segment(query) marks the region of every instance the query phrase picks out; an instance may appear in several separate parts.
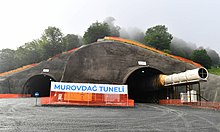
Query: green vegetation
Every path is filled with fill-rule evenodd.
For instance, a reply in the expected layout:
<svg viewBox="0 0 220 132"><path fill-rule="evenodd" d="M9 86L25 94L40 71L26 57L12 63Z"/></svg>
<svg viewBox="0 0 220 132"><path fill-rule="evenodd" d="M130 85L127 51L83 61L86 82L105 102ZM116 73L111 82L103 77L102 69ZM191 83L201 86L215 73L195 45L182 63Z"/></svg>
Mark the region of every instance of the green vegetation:
<svg viewBox="0 0 220 132"><path fill-rule="evenodd" d="M173 38L171 34L167 32L168 29L164 26L166 25L157 25L157 26L150 28L146 31L145 35L144 39L145 37L145 44L148 45L149 45L157 49L162 51L165 50L170 50L170 45L172 38Z"/></svg>
<svg viewBox="0 0 220 132"><path fill-rule="evenodd" d="M88 28L83 37L85 44L89 44L95 42L99 39L104 38L106 36L113 36L118 37L119 35L119 31L117 30L120 30L115 28L114 30L110 30L113 29L109 26L110 25L104 22L103 23L95 22L97 23L92 23L92 25Z"/></svg>
<svg viewBox="0 0 220 132"><path fill-rule="evenodd" d="M97 22L95 23L94 23L88 28L83 37L86 44L88 44L98 41L96 40L102 38L106 36L110 36L111 32L110 33L110 29L107 23L101 23Z"/></svg>
<svg viewBox="0 0 220 132"><path fill-rule="evenodd" d="M65 51L81 46L82 44L80 41L80 37L76 35L72 34L69 34L65 36L63 34L59 28L49 26L47 29L45 29L41 37L41 38L26 43L15 50L9 49L4 49L0 50L0 73L15 69L22 66L34 63L37 63L43 60L45 60L51 57L64 51Z"/></svg>
<svg viewBox="0 0 220 132"><path fill-rule="evenodd" d="M212 61L210 57L208 55L206 50L204 49L200 49L198 50L194 50L192 55L191 58L193 61L199 63L203 66L208 69L212 66Z"/></svg>
<svg viewBox="0 0 220 132"><path fill-rule="evenodd" d="M220 75L220 71L219 68L212 68L215 67L220 66L220 58L218 54L215 50L209 49L205 49L202 47L197 48L196 45L181 40L174 37L168 32L168 28L164 25L157 25L148 29L144 32L138 30L130 31L129 33L125 31L118 26L115 26L114 23L115 19L113 17L109 17L103 22L96 22L91 24L85 32L83 36L71 34L64 35L59 28L50 26L46 29L44 31L41 37L38 39L28 42L14 50L12 49L0 49L0 73L15 69L22 66L39 62L47 59L55 55L71 49L79 47L84 44L89 44L97 41L97 39L102 38L106 36L112 36L125 38L134 40L145 43L145 45L149 45L153 47L166 53L171 54L185 58L190 59L196 62L209 69L210 73Z"/></svg>
<svg viewBox="0 0 220 132"><path fill-rule="evenodd" d="M212 69L208 69L209 73L213 74L218 75L220 76L220 68L210 68Z"/></svg>

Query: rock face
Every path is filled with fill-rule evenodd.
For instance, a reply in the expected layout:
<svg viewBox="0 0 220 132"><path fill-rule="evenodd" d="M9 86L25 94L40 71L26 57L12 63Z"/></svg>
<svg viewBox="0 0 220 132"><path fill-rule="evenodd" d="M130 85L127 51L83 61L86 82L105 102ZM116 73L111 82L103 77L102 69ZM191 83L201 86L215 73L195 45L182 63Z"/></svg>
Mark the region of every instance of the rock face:
<svg viewBox="0 0 220 132"><path fill-rule="evenodd" d="M163 92L159 90L161 86L157 86L157 79L159 74L170 74L177 73L196 68L193 64L183 62L155 52L136 46L124 43L116 42L98 42L80 48L72 52L65 53L46 61L40 63L36 66L17 73L5 76L0 78L0 93L28 93L32 94L36 91L40 91L44 93L48 91L42 89L49 89L46 84L52 80L55 81L72 82L95 83L118 84L127 84L129 88L129 97L141 100L147 100L157 95L158 96L158 91ZM203 96L209 100L220 101L220 85L216 79L220 79L218 76L210 75L208 82L202 83L201 86L201 91L203 91ZM41 72L45 69L49 69L48 73ZM48 93L43 95L47 97ZM139 64L140 60L143 64ZM156 90L157 92L151 92Z"/></svg>

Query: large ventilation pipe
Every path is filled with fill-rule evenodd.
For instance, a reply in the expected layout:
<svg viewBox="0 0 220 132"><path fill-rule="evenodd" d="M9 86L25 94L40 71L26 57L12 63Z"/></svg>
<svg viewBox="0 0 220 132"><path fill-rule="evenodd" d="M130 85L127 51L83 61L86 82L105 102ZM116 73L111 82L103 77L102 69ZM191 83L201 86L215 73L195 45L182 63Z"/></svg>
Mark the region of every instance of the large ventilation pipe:
<svg viewBox="0 0 220 132"><path fill-rule="evenodd" d="M164 86L168 86L184 84L192 82L206 81L208 77L208 71L204 68L199 68L191 70L188 70L184 72L172 74L173 75L164 75L163 73L156 69L148 67L147 68L145 67L146 68L141 68L134 71L130 74L126 81L126 83L128 86L128 92L129 98L139 102L158 103L160 99L165 98L168 96L165 94L168 94L166 89L163 89Z"/></svg>
<svg viewBox="0 0 220 132"><path fill-rule="evenodd" d="M158 77L160 77L159 81L160 80L161 85L165 86L176 85L187 83L193 82L206 81L207 81L208 75L208 70L204 68L196 68L198 69L188 70L184 72L179 73L170 75L162 75L162 74Z"/></svg>

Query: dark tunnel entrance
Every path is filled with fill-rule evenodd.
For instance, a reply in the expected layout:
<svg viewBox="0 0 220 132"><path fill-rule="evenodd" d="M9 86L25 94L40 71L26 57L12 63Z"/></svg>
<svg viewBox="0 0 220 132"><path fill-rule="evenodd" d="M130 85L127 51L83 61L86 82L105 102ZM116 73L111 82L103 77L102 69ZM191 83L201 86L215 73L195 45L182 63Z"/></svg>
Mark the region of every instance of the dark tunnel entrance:
<svg viewBox="0 0 220 132"><path fill-rule="evenodd" d="M126 83L128 86L128 94L130 99L134 99L135 102L156 103L159 103L159 100L161 96L164 92L162 86L159 81L159 75L163 73L162 72L156 69L148 67L143 67L145 68L140 68L132 72L129 76L126 81Z"/></svg>
<svg viewBox="0 0 220 132"><path fill-rule="evenodd" d="M35 92L39 92L40 95L38 96L42 97L46 97L50 96L50 86L51 81L57 81L54 78L48 75L44 74L38 74L40 75L31 76L33 77L29 78L24 86L23 91L24 89L24 94L31 94L31 97L34 97Z"/></svg>

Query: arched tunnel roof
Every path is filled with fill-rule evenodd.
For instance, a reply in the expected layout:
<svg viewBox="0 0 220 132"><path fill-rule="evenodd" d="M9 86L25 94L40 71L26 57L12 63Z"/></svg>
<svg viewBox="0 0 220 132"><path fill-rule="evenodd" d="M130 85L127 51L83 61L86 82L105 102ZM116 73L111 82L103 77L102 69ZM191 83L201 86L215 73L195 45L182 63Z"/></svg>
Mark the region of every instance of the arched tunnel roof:
<svg viewBox="0 0 220 132"><path fill-rule="evenodd" d="M79 49L71 54L67 63L65 69L62 80L60 81L66 82L93 83L116 84L128 84L129 97L137 101L152 102L157 102L159 98L158 93L159 88L161 87L157 81L161 73L168 74L184 71L187 69L194 69L196 66L192 64L187 64L184 62L170 57L162 54L159 54L155 52L138 46L120 42L109 41L107 42L99 42L91 44ZM143 61L143 64L138 63Z"/></svg>
<svg viewBox="0 0 220 132"><path fill-rule="evenodd" d="M31 96L35 96L35 93L38 92L40 97L42 97L49 96L50 94L50 84L51 86L50 82L53 81L57 81L52 75L46 74L38 74L33 76L28 79L23 87L23 93L26 94L30 94Z"/></svg>
<svg viewBox="0 0 220 132"><path fill-rule="evenodd" d="M127 74L136 68L142 67L144 66L137 63L140 61L147 62L145 66L154 68L166 74L172 74L172 73L184 71L188 69L192 69L196 67L196 66L171 58L168 56L159 54L155 52L133 45L120 42L115 42L99 42L91 44L79 49L71 54L67 63L63 76L62 81L73 82L84 82L107 83L122 83Z"/></svg>

